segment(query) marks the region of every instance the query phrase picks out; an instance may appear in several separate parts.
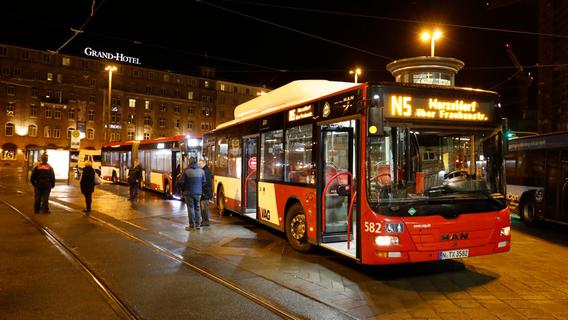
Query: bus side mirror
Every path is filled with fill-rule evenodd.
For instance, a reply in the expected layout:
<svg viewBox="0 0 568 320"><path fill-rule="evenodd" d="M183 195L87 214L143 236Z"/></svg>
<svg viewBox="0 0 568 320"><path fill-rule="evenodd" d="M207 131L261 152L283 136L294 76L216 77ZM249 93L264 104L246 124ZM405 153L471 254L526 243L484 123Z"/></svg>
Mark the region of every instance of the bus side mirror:
<svg viewBox="0 0 568 320"><path fill-rule="evenodd" d="M384 128L383 107L371 106L368 110L367 114L368 118L368 136L384 136Z"/></svg>

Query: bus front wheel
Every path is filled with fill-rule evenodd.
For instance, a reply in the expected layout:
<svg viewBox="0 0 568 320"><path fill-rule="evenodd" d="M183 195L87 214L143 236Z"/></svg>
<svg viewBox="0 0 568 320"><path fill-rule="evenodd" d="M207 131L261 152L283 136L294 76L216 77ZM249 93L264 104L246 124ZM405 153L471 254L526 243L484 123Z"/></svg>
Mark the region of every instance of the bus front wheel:
<svg viewBox="0 0 568 320"><path fill-rule="evenodd" d="M522 199L519 206L519 210L520 216L524 224L528 226L531 226L535 224L537 220L536 213L536 206L534 198L530 196L527 196Z"/></svg>
<svg viewBox="0 0 568 320"><path fill-rule="evenodd" d="M307 227L306 216L303 208L298 202L289 208L286 218L286 222L285 229L286 235L289 242L294 249L301 252L307 252L314 248L312 244L308 243Z"/></svg>
<svg viewBox="0 0 568 320"><path fill-rule="evenodd" d="M224 191L222 186L220 186L218 187L217 196L217 206L219 215L224 215L226 214L225 201Z"/></svg>

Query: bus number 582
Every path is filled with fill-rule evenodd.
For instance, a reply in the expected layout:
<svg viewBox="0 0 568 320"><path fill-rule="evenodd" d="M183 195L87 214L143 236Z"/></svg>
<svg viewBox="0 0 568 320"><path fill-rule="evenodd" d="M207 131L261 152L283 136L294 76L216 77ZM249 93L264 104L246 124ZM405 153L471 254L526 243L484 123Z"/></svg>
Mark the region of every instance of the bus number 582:
<svg viewBox="0 0 568 320"><path fill-rule="evenodd" d="M370 222L365 222L364 226L364 230L365 232L376 233L380 233L381 225L380 223Z"/></svg>

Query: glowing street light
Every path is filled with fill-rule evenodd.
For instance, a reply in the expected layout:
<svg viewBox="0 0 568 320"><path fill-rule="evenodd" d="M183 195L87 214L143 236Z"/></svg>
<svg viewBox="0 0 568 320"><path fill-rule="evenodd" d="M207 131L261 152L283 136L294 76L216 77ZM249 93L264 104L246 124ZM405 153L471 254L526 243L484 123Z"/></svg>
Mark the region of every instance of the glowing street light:
<svg viewBox="0 0 568 320"><path fill-rule="evenodd" d="M358 76L361 75L362 72L360 68L356 68L355 70L350 70L349 72L350 74L354 74L354 83L357 84L358 82Z"/></svg>
<svg viewBox="0 0 568 320"><path fill-rule="evenodd" d="M434 56L435 54L435 41L441 38L443 36L442 35L441 31L437 30L436 29L433 33L427 32L429 31L425 31L421 34L421 38L423 41L427 41L430 40L431 42L431 56Z"/></svg>
<svg viewBox="0 0 568 320"><path fill-rule="evenodd" d="M110 141L109 127L110 119L110 113L112 101L112 93L111 95L112 87L112 73L118 70L116 66L109 65L105 67L105 70L108 71L109 76L108 97L108 101L107 108L108 108L105 113L106 118L105 121L106 130L107 137L104 137Z"/></svg>

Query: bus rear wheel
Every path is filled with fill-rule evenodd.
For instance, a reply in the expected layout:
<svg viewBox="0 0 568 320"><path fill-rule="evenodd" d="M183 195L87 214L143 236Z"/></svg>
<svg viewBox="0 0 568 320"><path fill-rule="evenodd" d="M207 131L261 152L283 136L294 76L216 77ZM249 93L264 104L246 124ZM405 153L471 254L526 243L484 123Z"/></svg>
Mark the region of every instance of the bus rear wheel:
<svg viewBox="0 0 568 320"><path fill-rule="evenodd" d="M217 196L217 206L219 215L224 215L228 212L227 211L225 207L225 200L224 191L222 186L220 186L218 187Z"/></svg>
<svg viewBox="0 0 568 320"><path fill-rule="evenodd" d="M306 216L303 208L298 202L290 207L287 213L286 217L286 221L285 230L288 241L295 250L302 252L307 252L314 248L312 244L308 243L307 226Z"/></svg>
<svg viewBox="0 0 568 320"><path fill-rule="evenodd" d="M537 221L536 212L536 206L534 198L530 196L527 196L522 199L519 206L519 211L521 219L525 225L529 226L533 226L536 222Z"/></svg>

